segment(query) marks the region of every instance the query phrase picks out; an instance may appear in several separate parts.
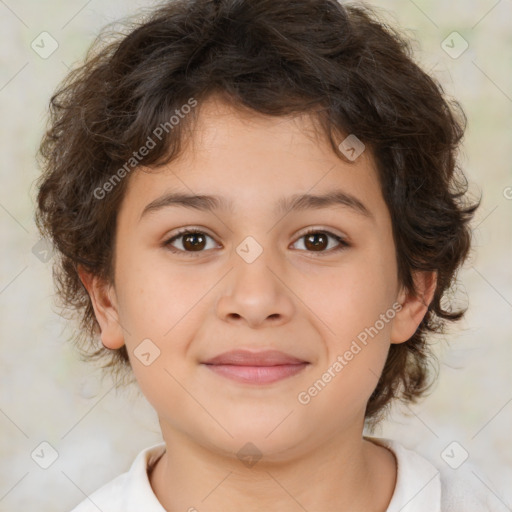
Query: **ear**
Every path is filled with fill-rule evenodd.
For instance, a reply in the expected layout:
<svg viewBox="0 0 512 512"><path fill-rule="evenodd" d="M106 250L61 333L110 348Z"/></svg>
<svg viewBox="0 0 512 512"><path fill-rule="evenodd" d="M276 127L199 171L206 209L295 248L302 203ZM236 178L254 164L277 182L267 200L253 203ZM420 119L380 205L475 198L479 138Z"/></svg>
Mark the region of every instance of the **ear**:
<svg viewBox="0 0 512 512"><path fill-rule="evenodd" d="M405 342L413 336L426 313L434 295L437 284L437 273L433 271L418 271L413 273L413 278L417 292L417 296L406 292L403 287L397 299L402 307L395 316L391 331L391 343L396 344Z"/></svg>
<svg viewBox="0 0 512 512"><path fill-rule="evenodd" d="M78 267L78 274L90 297L94 310L96 318L100 326L101 332L101 341L106 348L113 349L121 348L124 344L124 338L121 325L120 326L116 294L113 286L106 283L97 276L93 275L85 270L80 264Z"/></svg>

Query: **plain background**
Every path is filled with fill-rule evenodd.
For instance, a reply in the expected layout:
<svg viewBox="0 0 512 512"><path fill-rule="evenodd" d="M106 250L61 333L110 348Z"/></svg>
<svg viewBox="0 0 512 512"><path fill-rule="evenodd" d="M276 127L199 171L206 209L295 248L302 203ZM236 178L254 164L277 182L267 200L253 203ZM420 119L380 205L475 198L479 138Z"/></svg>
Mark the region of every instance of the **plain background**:
<svg viewBox="0 0 512 512"><path fill-rule="evenodd" d="M54 306L51 261L44 262L32 252L40 238L33 221L35 186L38 170L34 158L45 125L48 100L58 83L81 58L101 27L152 3L143 0L71 1L0 0L0 152L1 158L0 221L2 241L2 262L0 270L1 387L0 392L0 510L68 511L97 488L127 469L140 450L161 440L156 415L134 386L116 394L109 379L101 381L98 369L81 361L66 339L75 326L67 326ZM511 337L512 333L512 123L512 0L443 1L439 0L377 0L370 4L389 10L388 19L399 24L415 40L416 60L442 82L447 94L460 99L469 119L461 161L475 195L484 194L474 225L474 248L470 259L459 274L458 306L470 303L466 318L446 338L434 339L441 362L441 374L433 393L419 405L397 410L375 435L393 438L443 464L442 453L458 458L468 452L469 459L455 472L471 467L475 486L485 486L501 510L511 510L512 502L512 449L510 438L512 419ZM46 30L60 45L53 54L44 60L30 46ZM57 459L47 470L40 467L31 456L43 441L55 448ZM459 57L452 55L466 43L451 32L457 31L469 46ZM453 48L451 57L442 47L446 37Z"/></svg>

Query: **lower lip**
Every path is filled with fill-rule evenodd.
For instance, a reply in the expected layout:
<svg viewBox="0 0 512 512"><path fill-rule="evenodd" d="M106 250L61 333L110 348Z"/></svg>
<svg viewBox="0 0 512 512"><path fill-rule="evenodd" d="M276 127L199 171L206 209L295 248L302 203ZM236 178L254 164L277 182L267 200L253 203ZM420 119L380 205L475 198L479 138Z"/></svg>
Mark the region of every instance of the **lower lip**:
<svg viewBox="0 0 512 512"><path fill-rule="evenodd" d="M206 364L207 368L220 375L235 381L252 384L266 384L275 382L297 374L306 367L308 363L302 363L298 364L292 364L269 366L252 366L230 365L218 365Z"/></svg>

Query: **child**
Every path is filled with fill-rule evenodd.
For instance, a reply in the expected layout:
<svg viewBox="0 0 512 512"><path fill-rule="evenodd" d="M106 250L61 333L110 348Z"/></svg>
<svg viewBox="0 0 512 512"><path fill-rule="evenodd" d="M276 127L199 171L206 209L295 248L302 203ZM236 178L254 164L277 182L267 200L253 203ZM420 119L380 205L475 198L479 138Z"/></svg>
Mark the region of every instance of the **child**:
<svg viewBox="0 0 512 512"><path fill-rule="evenodd" d="M467 121L457 102L445 100L441 86L412 61L409 42L363 5L342 5L334 0L177 0L167 2L130 32L103 46L98 42L82 67L72 72L51 101L51 124L39 150L42 164L36 219L41 232L52 239L60 255L54 274L61 299L80 314L81 330L75 342L92 359L102 359L117 376L129 370L158 414L164 442L140 452L130 470L98 490L76 507L75 512L278 511L466 512L491 510L488 490L462 479L442 462L429 461L393 440L363 436L363 427L375 428L395 399L409 404L425 394L432 382L427 336L465 314L448 307L445 295L471 248L469 223L478 205L469 202L455 157Z"/></svg>

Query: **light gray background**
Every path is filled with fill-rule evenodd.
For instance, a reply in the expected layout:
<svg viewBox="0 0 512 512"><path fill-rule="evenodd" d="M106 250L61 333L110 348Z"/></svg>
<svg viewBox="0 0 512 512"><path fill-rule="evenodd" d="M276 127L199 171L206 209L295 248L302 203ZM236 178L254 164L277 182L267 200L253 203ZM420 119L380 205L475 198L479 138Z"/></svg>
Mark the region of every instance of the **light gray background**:
<svg viewBox="0 0 512 512"><path fill-rule="evenodd" d="M0 222L2 238L2 262L0 270L1 387L0 392L0 510L68 511L88 494L127 469L139 450L161 440L156 415L134 387L116 395L109 380L101 381L99 370L80 361L66 339L71 330L52 305L54 291L51 278L51 262L43 263L31 251L39 239L33 220L35 188L33 183L38 174L34 156L45 125L47 102L66 71L82 58L100 27L153 2L131 0L81 1L0 0L0 153L1 157ZM371 3L395 13L387 18L400 24L417 41L417 58L464 107L470 121L461 160L475 194L483 193L483 204L474 223L474 250L471 258L459 275L461 285L460 302L470 304L466 319L448 336L449 343L438 338L436 349L442 361L440 378L434 392L420 405L396 411L376 435L398 439L407 446L441 461L441 452L455 440L469 453L469 460L456 471L475 466L474 486L485 486L503 512L511 508L512 454L510 435L512 420L511 352L512 316L512 146L511 142L512 87L512 0L445 1L379 0ZM45 440L57 450L58 458L46 471L37 465L30 455ZM30 46L43 30L49 32L60 47L44 60ZM442 41L456 30L470 45L456 60L443 51Z"/></svg>

